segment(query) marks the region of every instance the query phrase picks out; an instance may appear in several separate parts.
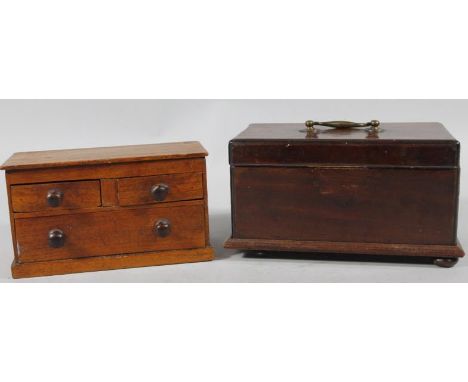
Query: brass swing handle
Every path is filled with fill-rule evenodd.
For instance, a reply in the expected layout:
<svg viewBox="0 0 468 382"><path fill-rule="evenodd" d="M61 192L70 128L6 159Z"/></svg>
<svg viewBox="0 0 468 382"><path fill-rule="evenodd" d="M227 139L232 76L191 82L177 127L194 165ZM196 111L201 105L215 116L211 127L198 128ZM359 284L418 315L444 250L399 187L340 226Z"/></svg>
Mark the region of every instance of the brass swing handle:
<svg viewBox="0 0 468 382"><path fill-rule="evenodd" d="M380 123L378 120L371 120L370 122L360 123L353 122L347 121L332 121L322 122L309 120L305 122L305 125L310 132L315 130L314 126L321 126L330 127L338 129L345 129L357 127L369 127L371 131L375 132L379 131L379 127Z"/></svg>

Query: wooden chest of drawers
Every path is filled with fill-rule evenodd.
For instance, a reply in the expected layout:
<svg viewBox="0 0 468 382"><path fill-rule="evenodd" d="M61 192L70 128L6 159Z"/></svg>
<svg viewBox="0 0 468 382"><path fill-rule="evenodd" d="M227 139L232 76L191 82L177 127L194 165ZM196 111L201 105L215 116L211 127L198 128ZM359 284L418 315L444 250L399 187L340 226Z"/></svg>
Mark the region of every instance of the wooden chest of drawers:
<svg viewBox="0 0 468 382"><path fill-rule="evenodd" d="M213 251L209 244L208 214L205 157L207 153L198 142L177 143L22 153L16 153L4 163L9 200L12 233L15 257L12 266L12 275L16 278L189 262L213 260Z"/></svg>
<svg viewBox="0 0 468 382"><path fill-rule="evenodd" d="M375 255L416 256L432 258L437 265L449 267L465 254L457 242L457 223L459 176L459 143L438 123L387 123L365 128L344 122L342 128L334 129L335 122L321 127L299 124L260 124L252 125L232 141L229 147L231 171L232 236L224 246L244 250L335 253Z"/></svg>

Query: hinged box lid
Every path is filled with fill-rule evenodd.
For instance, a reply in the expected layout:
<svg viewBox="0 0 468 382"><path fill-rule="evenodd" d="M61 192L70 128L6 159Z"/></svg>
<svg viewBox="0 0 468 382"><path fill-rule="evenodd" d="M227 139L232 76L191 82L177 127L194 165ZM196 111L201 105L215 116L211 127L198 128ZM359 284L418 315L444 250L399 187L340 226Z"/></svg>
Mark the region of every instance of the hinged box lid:
<svg viewBox="0 0 468 382"><path fill-rule="evenodd" d="M230 165L311 166L344 166L437 167L459 167L459 143L445 128L441 123L382 123L377 133L361 128L338 129L319 126L313 134L301 123L293 124L252 124L229 143Z"/></svg>

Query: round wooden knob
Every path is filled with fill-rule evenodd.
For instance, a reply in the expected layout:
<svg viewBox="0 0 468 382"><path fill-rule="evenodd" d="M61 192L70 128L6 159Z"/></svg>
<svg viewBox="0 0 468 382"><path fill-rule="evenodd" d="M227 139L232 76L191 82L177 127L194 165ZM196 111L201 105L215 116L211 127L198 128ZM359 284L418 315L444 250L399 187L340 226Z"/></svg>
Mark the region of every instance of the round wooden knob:
<svg viewBox="0 0 468 382"><path fill-rule="evenodd" d="M65 235L63 231L59 229L54 229L50 231L49 230L48 238L48 242L50 247L55 248L59 248L64 246L65 242Z"/></svg>
<svg viewBox="0 0 468 382"><path fill-rule="evenodd" d="M161 201L165 200L169 192L169 186L166 184L160 183L162 184L157 184L152 187L151 189L151 193L156 201Z"/></svg>
<svg viewBox="0 0 468 382"><path fill-rule="evenodd" d="M169 235L171 230L171 224L169 220L167 219L161 219L157 221L155 225L155 232L158 236L163 237L165 237Z"/></svg>
<svg viewBox="0 0 468 382"><path fill-rule="evenodd" d="M58 207L62 203L63 197L63 193L61 190L57 189L52 189L48 191L47 196L47 204L51 207Z"/></svg>

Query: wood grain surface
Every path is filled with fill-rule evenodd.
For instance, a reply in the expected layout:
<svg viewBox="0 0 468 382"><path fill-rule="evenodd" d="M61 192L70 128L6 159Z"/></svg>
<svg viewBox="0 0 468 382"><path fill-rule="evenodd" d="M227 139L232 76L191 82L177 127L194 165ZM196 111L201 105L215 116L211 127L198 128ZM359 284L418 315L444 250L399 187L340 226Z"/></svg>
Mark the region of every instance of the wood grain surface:
<svg viewBox="0 0 468 382"><path fill-rule="evenodd" d="M74 258L164 250L200 248L205 247L204 211L202 206L171 207L169 203L163 206L119 209L111 211L32 218L16 219L16 244L19 262L41 261ZM65 245L60 248L51 248L48 244L48 232L54 229L61 229L65 235ZM171 226L171 233L166 237L160 237L155 232L155 223L162 219L169 219Z"/></svg>
<svg viewBox="0 0 468 382"><path fill-rule="evenodd" d="M297 240L376 243L452 245L456 244L456 220L458 205L458 170L424 169L329 168L236 167L232 169L233 205L233 238L247 239Z"/></svg>
<svg viewBox="0 0 468 382"><path fill-rule="evenodd" d="M162 175L147 177L141 177L118 179L118 198L121 206L125 206L160 203L167 202L184 200L199 199L203 198L203 192L202 173L186 173L182 174L176 174ZM169 190L166 198L162 201L156 201L151 193L151 188L158 184L164 184L168 186Z"/></svg>
<svg viewBox="0 0 468 382"><path fill-rule="evenodd" d="M459 142L439 123L382 123L380 132L375 136L370 136L366 129L359 128L345 129L319 128L317 134L309 136L304 132L305 124L253 124L229 142L230 165L265 165L288 166L308 165L319 166L339 165L354 166L415 166L454 167L459 165Z"/></svg>
<svg viewBox="0 0 468 382"><path fill-rule="evenodd" d="M368 137L368 132L364 128L337 129L326 127L319 127L317 136L308 140L331 141L392 141L396 141L400 143L413 142L430 142L455 141L455 139L440 122L400 122L394 123L382 122L380 125L381 130L378 135L378 139ZM302 140L306 139L305 127L305 123L258 123L250 125L233 139L238 141L257 140L263 141L268 140Z"/></svg>
<svg viewBox="0 0 468 382"><path fill-rule="evenodd" d="M7 171L7 176L12 184L37 183L41 183L63 181L71 181L95 179L121 178L165 174L187 173L194 172L204 172L205 160L198 158L194 159L181 159L171 160L149 161L130 163L115 163L107 165L72 166L68 167Z"/></svg>
<svg viewBox="0 0 468 382"><path fill-rule="evenodd" d="M118 179L100 179L101 190L101 194L102 206L106 207L117 206L119 205L118 194Z"/></svg>
<svg viewBox="0 0 468 382"><path fill-rule="evenodd" d="M214 250L210 247L203 248L165 251L104 256L75 259L57 260L41 262L19 263L14 262L12 265L12 274L14 278L19 278L43 276L58 275L94 271L98 271L163 265L207 261L213 260L214 256ZM137 278L134 282L138 282Z"/></svg>
<svg viewBox="0 0 468 382"><path fill-rule="evenodd" d="M24 153L15 154L4 164L9 202L14 258L12 269L13 277L28 277L99 270L211 260L214 255L209 243L208 206L206 191L206 152L198 142L181 143ZM165 199L157 204L150 192L153 185L159 182L169 183L170 190ZM46 197L52 188L54 197ZM55 232L55 237L49 238L50 232Z"/></svg>
<svg viewBox="0 0 468 382"><path fill-rule="evenodd" d="M65 150L56 150L29 152L21 152L13 154L0 168L4 170L33 169L38 168L42 169L50 167L79 166L83 165L119 163L149 161L171 159L204 157L208 154L199 142L180 142L178 143L168 143L141 145L94 148L73 149Z"/></svg>
<svg viewBox="0 0 468 382"><path fill-rule="evenodd" d="M357 254L400 256L410 256L440 258L455 258L464 256L464 251L459 243L452 245L422 245L400 244L370 243L335 242L313 241L279 240L251 239L244 239L230 238L224 244L225 248L262 251L310 252L315 253Z"/></svg>
<svg viewBox="0 0 468 382"><path fill-rule="evenodd" d="M340 165L344 166L403 167L434 167L449 168L459 166L459 143L452 141L441 143L407 143L380 141L369 141L358 143L352 141L332 142L313 141L283 142L274 141L270 142L242 142L232 141L230 145L230 164L245 166L249 165L264 166L272 165L279 166L322 166L326 167Z"/></svg>
<svg viewBox="0 0 468 382"><path fill-rule="evenodd" d="M101 205L101 201L100 184L98 180L92 181L65 182L25 185L17 185L11 186L13 212L28 212L50 210L75 209L96 207ZM57 207L52 207L47 204L47 193L53 189L60 190L63 194L63 199Z"/></svg>

